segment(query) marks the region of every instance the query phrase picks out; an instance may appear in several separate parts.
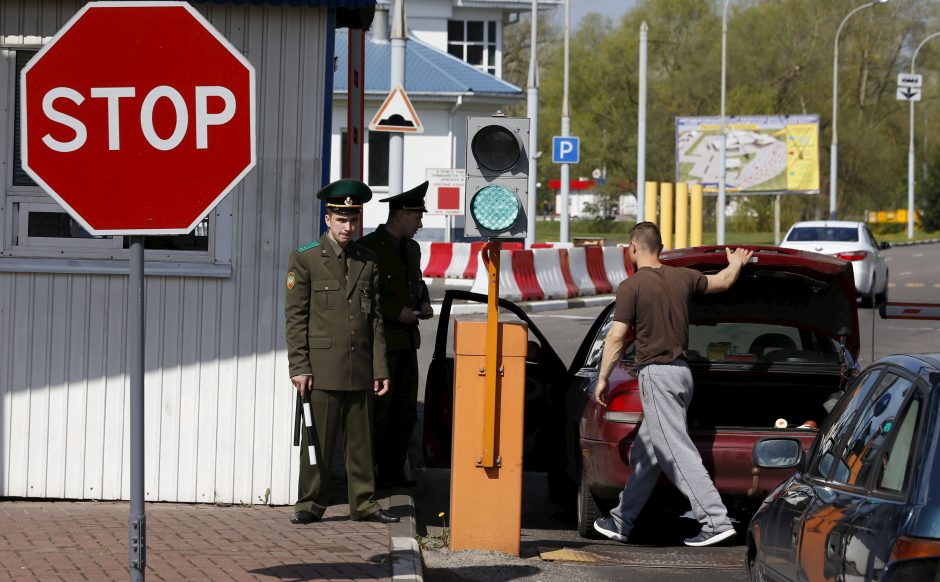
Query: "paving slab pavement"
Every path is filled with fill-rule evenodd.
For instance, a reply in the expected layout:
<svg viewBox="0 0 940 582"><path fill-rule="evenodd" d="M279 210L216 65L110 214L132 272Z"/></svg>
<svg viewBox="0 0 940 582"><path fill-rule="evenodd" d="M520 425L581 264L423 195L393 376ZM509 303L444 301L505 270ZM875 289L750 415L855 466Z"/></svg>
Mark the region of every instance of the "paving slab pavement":
<svg viewBox="0 0 940 582"><path fill-rule="evenodd" d="M393 580L420 580L420 557L417 572L408 563L415 558L410 547L393 548L391 527L378 523L349 521L347 505L331 505L322 522L301 526L289 523L292 507L244 506L221 506L202 504L147 503L147 578L155 580ZM0 501L0 580L128 580L128 502L59 501ZM383 507L398 515L412 514L409 497L393 496L378 500ZM396 528L409 527L407 518Z"/></svg>

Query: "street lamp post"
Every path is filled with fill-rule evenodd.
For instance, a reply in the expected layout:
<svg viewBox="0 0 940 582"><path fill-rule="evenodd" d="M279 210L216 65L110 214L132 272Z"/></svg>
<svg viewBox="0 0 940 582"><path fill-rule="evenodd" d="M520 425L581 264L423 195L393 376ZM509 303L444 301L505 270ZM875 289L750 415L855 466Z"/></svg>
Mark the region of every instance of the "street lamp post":
<svg viewBox="0 0 940 582"><path fill-rule="evenodd" d="M730 0L724 0L722 15L721 79L720 104L720 153L719 186L716 217L716 241L719 246L725 244L725 219L726 197L726 156L727 144L726 121L726 79L727 57L727 12Z"/></svg>
<svg viewBox="0 0 940 582"><path fill-rule="evenodd" d="M915 112L915 102L912 98L909 102L910 116L908 164L908 214L907 235L909 240L914 238L914 227L915 169L915 152L914 148L915 138L915 128L914 124ZM915 75L915 65L917 56L922 47L931 39L940 36L940 32L936 32L923 39L914 52L911 61L910 74Z"/></svg>
<svg viewBox="0 0 940 582"><path fill-rule="evenodd" d="M873 0L854 9L847 14L841 22L836 32L834 44L833 69L832 128L830 170L830 185L829 220L835 220L837 211L836 198L838 172L837 162L838 158L837 149L838 145L837 128L838 100L838 69L839 37L844 26L851 16L863 9L887 2L889 0Z"/></svg>

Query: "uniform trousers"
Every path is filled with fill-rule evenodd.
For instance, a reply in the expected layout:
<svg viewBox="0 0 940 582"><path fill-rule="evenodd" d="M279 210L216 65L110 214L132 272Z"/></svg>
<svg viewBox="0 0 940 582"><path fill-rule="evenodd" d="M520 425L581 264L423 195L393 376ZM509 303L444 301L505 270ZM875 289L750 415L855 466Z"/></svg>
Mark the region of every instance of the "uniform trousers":
<svg viewBox="0 0 940 582"><path fill-rule="evenodd" d="M395 477L401 474L407 455L417 417L418 368L416 349L387 350L387 359L390 377L390 385L389 394L375 399L374 410L373 439L379 476Z"/></svg>
<svg viewBox="0 0 940 582"><path fill-rule="evenodd" d="M313 389L311 393L311 406L318 443L316 443L317 465L309 465L306 431L302 431L302 441L300 449L300 471L298 489L298 499L294 507L295 511L309 511L321 518L329 504L332 469L333 452L339 431L343 431L345 435L345 461L348 486L348 501L351 520L363 519L380 509L373 497L374 491L373 459L371 437L371 422L372 390L325 390Z"/></svg>
<svg viewBox="0 0 940 582"><path fill-rule="evenodd" d="M639 383L644 417L630 453L630 464L633 471L620 495L619 504L610 512L621 534L628 535L638 514L651 494L661 474L665 473L668 478L690 502L693 515L702 525L702 531L708 533L721 532L733 527L718 493L703 464L700 456L688 433L687 422L687 411L693 395L693 384L691 372L683 360L666 365L655 364L643 366L639 372Z"/></svg>

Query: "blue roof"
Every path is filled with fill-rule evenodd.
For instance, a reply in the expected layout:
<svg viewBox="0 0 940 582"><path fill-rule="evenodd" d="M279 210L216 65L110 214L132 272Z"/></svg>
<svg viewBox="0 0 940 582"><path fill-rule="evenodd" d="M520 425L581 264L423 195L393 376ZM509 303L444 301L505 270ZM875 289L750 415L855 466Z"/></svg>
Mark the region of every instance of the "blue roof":
<svg viewBox="0 0 940 582"><path fill-rule="evenodd" d="M516 97L524 94L521 89L480 70L465 62L420 41L410 36L406 45L406 72L405 89L409 96L443 94L475 94ZM374 41L371 35L366 38L365 73L365 92L386 95L391 89L391 42ZM334 80L334 92L346 92L348 83L347 58L348 33L344 28L336 31L335 54L340 57Z"/></svg>

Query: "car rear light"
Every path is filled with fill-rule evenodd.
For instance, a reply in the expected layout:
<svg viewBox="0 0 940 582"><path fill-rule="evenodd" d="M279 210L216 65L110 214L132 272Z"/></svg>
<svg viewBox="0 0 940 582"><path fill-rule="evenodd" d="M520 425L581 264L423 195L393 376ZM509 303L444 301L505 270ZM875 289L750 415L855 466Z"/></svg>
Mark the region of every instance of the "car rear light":
<svg viewBox="0 0 940 582"><path fill-rule="evenodd" d="M931 558L940 558L940 539L924 538L919 538L903 536L896 541L892 550L890 560L895 561L914 559Z"/></svg>
<svg viewBox="0 0 940 582"><path fill-rule="evenodd" d="M852 252L847 252L837 253L836 257L849 261L859 261L865 259L868 253L865 251L854 251Z"/></svg>
<svg viewBox="0 0 940 582"><path fill-rule="evenodd" d="M633 390L623 390L615 393L609 400L605 414L605 418L608 422L627 423L638 423L643 420L642 404L639 391Z"/></svg>

